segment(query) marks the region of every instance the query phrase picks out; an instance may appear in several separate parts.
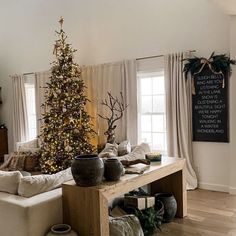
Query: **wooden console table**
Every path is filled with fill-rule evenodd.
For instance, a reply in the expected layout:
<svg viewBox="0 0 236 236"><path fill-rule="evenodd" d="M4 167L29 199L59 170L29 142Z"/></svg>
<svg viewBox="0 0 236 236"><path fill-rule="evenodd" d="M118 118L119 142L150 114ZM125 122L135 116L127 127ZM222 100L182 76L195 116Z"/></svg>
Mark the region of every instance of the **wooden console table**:
<svg viewBox="0 0 236 236"><path fill-rule="evenodd" d="M80 235L87 236L109 236L109 228L108 205L109 201L121 195L139 187L150 184L150 190L152 195L158 192L166 192L174 194L178 206L177 217L184 217L187 213L187 197L186 190L185 167L185 160L177 158L163 157L161 163L155 163L150 166L150 168L141 175L126 175L116 182L103 182L101 185L92 187L78 187L73 180L65 183L62 187L63 199L63 222L71 225L74 230Z"/></svg>

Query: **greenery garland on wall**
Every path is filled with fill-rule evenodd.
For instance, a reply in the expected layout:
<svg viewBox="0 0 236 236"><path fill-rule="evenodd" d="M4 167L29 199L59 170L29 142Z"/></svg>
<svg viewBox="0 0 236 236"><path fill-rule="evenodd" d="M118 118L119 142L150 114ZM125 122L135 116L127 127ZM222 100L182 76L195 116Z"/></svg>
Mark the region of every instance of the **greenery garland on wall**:
<svg viewBox="0 0 236 236"><path fill-rule="evenodd" d="M223 54L217 55L213 52L210 57L209 59L203 58L204 57L198 58L199 57L187 58L183 60L187 62L186 63L183 70L185 74L186 79L189 72L193 77L196 73L200 73L207 64L211 70L216 73L222 73L225 75L229 73L230 76L232 71L230 65L235 65L236 63L236 61L231 59L230 58L227 54Z"/></svg>
<svg viewBox="0 0 236 236"><path fill-rule="evenodd" d="M185 64L183 70L186 79L191 78L192 98L192 113L193 135L193 141L223 142L229 142L229 92L228 90L229 86L228 79L232 72L231 65L235 65L236 61L231 59L227 54L223 54L217 55L213 52L209 58L209 59L196 57L184 59ZM189 74L192 75L188 77Z"/></svg>

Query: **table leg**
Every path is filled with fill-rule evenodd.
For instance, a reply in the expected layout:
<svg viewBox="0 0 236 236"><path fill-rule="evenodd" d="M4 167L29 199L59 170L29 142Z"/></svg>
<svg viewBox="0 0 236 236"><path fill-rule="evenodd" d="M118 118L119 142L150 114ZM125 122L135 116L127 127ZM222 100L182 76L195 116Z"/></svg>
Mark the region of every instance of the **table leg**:
<svg viewBox="0 0 236 236"><path fill-rule="evenodd" d="M63 186L63 222L70 224L75 231L80 235L87 236L109 236L109 226L108 205L108 201L104 197L97 189L78 187L71 188L67 186Z"/></svg>
<svg viewBox="0 0 236 236"><path fill-rule="evenodd" d="M160 192L171 193L175 196L177 203L177 211L176 216L182 218L186 216L187 214L187 195L186 186L185 169L182 170L177 172L163 178L155 181L150 184L150 190L152 195L153 195Z"/></svg>

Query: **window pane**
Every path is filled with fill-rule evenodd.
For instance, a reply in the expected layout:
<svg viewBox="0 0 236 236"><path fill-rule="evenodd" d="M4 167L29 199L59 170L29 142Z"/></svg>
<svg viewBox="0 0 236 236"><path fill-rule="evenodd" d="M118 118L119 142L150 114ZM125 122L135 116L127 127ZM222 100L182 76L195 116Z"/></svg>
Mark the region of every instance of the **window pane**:
<svg viewBox="0 0 236 236"><path fill-rule="evenodd" d="M140 88L141 92L141 95L151 95L152 93L152 78L141 78Z"/></svg>
<svg viewBox="0 0 236 236"><path fill-rule="evenodd" d="M166 133L166 115L164 113L163 123L164 121L164 130Z"/></svg>
<svg viewBox="0 0 236 236"><path fill-rule="evenodd" d="M158 113L164 113L165 111L165 99L164 95L156 95L158 96L153 96L153 112Z"/></svg>
<svg viewBox="0 0 236 236"><path fill-rule="evenodd" d="M152 126L153 130L151 131L156 132L164 132L164 115L153 115L152 118L152 124L153 128Z"/></svg>
<svg viewBox="0 0 236 236"><path fill-rule="evenodd" d="M152 112L152 96L142 96L141 101L141 112L144 113Z"/></svg>
<svg viewBox="0 0 236 236"><path fill-rule="evenodd" d="M27 93L29 97L33 97L35 93L34 88L33 86L33 88L29 87L29 89L27 86Z"/></svg>
<svg viewBox="0 0 236 236"><path fill-rule="evenodd" d="M144 132L151 132L151 115L142 115L141 118L141 131Z"/></svg>
<svg viewBox="0 0 236 236"><path fill-rule="evenodd" d="M153 133L153 149L158 151L159 150L166 150L165 147L165 134L163 133Z"/></svg>
<svg viewBox="0 0 236 236"><path fill-rule="evenodd" d="M26 78L26 81L29 81L25 83L26 102L27 109L28 121L29 131L28 129L29 135L29 140L31 140L35 138L36 136L36 112L35 95L35 89L34 78Z"/></svg>
<svg viewBox="0 0 236 236"><path fill-rule="evenodd" d="M35 123L36 119L36 116L34 115L29 115L28 120L30 129L36 129L36 121Z"/></svg>
<svg viewBox="0 0 236 236"><path fill-rule="evenodd" d="M141 133L141 142L144 142L150 144L148 145L152 145L152 133Z"/></svg>
<svg viewBox="0 0 236 236"><path fill-rule="evenodd" d="M164 150L168 151L167 150L167 142L166 131L164 134Z"/></svg>
<svg viewBox="0 0 236 236"><path fill-rule="evenodd" d="M159 151L165 155L167 150L166 139L166 122L165 95L164 76L160 75L159 72L156 74L152 73L148 74L145 74L146 77L139 77L140 81L139 86L140 84L139 93L139 102L140 100L139 109L139 142L145 142L149 144L152 151Z"/></svg>
<svg viewBox="0 0 236 236"><path fill-rule="evenodd" d="M153 94L165 94L164 80L164 76L159 76L157 77L153 77Z"/></svg>

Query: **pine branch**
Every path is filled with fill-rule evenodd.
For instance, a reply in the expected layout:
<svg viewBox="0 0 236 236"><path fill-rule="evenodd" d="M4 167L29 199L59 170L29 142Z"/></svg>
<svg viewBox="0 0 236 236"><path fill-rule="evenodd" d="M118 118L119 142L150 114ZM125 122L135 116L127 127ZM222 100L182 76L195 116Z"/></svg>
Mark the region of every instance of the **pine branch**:
<svg viewBox="0 0 236 236"><path fill-rule="evenodd" d="M192 75L193 75L200 70L203 65L203 63L209 63L214 71L218 72L222 72L225 74L229 73L230 75L232 71L231 66L236 64L236 61L231 59L230 58L227 54L223 54L215 55L214 51L209 58L210 59L194 57L195 58L187 58L182 61L186 61L185 65L184 66L183 71L185 74L185 78L187 78L187 74L189 73Z"/></svg>

